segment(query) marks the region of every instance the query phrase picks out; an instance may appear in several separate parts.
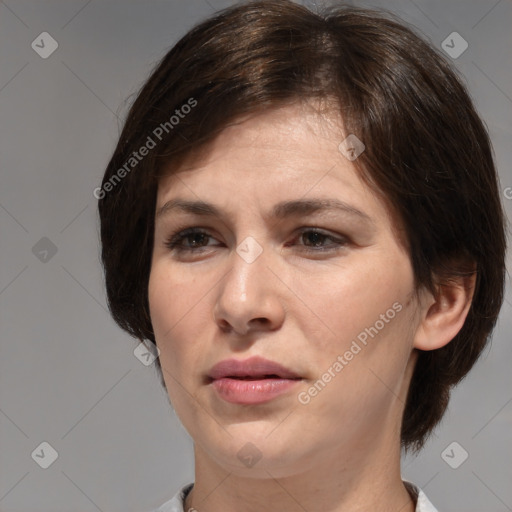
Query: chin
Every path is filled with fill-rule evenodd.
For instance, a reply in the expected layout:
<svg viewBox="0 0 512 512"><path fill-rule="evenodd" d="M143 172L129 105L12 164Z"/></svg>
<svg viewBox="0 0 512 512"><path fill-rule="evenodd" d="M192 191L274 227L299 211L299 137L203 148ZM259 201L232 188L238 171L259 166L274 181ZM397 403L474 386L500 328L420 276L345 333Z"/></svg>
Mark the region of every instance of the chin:
<svg viewBox="0 0 512 512"><path fill-rule="evenodd" d="M225 445L221 446L219 442L208 442L202 446L210 445L208 452L215 462L229 472L242 477L260 478L265 479L272 477L281 478L291 476L297 472L297 467L302 467L298 459L307 458L304 445L299 441L287 441L284 430L278 435L268 435L272 431L267 423L264 429L249 427L246 423L244 429L239 423L235 431L232 427L228 430L232 437L224 436Z"/></svg>

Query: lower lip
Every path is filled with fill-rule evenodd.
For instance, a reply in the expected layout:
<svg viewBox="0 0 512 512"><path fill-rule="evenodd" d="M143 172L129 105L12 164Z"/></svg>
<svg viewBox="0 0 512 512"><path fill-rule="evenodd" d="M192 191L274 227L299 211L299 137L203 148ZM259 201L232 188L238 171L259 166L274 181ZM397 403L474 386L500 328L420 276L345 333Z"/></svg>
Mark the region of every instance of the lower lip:
<svg viewBox="0 0 512 512"><path fill-rule="evenodd" d="M245 380L229 378L222 378L213 381L212 385L223 399L231 403L249 405L267 402L287 392L299 382L299 379L271 378L256 380Z"/></svg>

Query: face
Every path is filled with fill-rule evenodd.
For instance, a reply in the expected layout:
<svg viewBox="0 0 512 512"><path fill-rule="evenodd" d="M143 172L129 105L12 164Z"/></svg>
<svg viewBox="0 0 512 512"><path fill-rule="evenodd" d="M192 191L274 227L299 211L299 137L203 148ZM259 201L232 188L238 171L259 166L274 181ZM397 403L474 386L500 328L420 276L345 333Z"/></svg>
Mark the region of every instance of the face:
<svg viewBox="0 0 512 512"><path fill-rule="evenodd" d="M413 340L418 317L410 258L396 237L393 222L383 201L361 181L352 162L338 150L344 137L339 120L300 106L291 106L249 118L222 131L200 160L188 162L158 185L154 249L149 284L150 311L166 385L173 407L204 457L231 472L257 474L268 469L276 478L342 456L348 464L398 440L401 415L414 363Z"/></svg>

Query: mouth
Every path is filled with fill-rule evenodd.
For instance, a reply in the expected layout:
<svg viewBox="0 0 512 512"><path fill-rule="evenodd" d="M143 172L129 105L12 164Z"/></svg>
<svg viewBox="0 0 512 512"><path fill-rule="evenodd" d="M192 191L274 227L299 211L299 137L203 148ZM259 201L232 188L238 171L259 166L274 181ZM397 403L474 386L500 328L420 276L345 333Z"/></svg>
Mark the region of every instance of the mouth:
<svg viewBox="0 0 512 512"><path fill-rule="evenodd" d="M214 380L226 378L245 380L252 380L273 379L277 378L282 379L298 379L302 378L298 374L278 363L258 356L254 356L245 360L228 359L216 364L210 371L208 375L209 379Z"/></svg>
<svg viewBox="0 0 512 512"><path fill-rule="evenodd" d="M269 375L261 375L247 376L249 375L241 376L229 375L221 378L227 378L239 380L254 380L275 379L280 379L285 378L281 376L276 374L271 374ZM291 380L299 379L300 378L295 378ZM211 380L215 380L217 379L213 379Z"/></svg>
<svg viewBox="0 0 512 512"><path fill-rule="evenodd" d="M302 380L302 377L287 377L276 374L260 374L256 375L230 375L220 376L215 378L208 376L205 383L209 384L219 380L223 380L227 379L241 381L253 381L276 380Z"/></svg>
<svg viewBox="0 0 512 512"><path fill-rule="evenodd" d="M228 402L243 405L253 405L267 402L287 392L303 379L299 375L287 368L275 362L256 356L243 361L231 359L220 362L210 370L207 381L222 399Z"/></svg>

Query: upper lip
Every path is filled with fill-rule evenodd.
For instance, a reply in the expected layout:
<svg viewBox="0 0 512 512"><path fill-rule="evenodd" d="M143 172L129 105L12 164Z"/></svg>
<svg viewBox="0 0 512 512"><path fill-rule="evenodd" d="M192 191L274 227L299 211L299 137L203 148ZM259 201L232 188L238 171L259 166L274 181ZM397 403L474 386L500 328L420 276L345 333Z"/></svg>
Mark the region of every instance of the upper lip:
<svg viewBox="0 0 512 512"><path fill-rule="evenodd" d="M289 369L277 363L258 356L254 356L244 360L228 359L220 362L213 366L209 373L210 379L215 380L228 377L263 377L276 376L281 378L296 379L301 377Z"/></svg>

